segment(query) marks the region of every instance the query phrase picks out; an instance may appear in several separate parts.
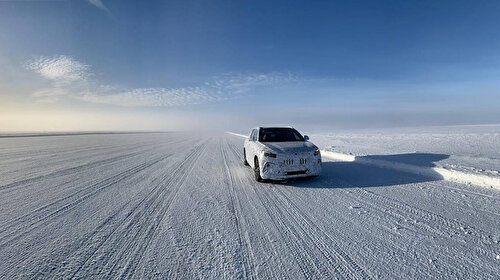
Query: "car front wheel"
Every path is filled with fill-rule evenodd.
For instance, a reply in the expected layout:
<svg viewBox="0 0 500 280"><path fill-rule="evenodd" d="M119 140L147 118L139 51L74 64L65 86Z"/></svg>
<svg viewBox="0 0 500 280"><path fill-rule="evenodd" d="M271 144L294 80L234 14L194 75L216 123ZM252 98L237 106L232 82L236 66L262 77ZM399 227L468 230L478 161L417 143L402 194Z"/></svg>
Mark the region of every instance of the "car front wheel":
<svg viewBox="0 0 500 280"><path fill-rule="evenodd" d="M255 158L254 163L254 171L255 179L257 182L261 182L262 180L262 178L260 174L259 162L257 158Z"/></svg>

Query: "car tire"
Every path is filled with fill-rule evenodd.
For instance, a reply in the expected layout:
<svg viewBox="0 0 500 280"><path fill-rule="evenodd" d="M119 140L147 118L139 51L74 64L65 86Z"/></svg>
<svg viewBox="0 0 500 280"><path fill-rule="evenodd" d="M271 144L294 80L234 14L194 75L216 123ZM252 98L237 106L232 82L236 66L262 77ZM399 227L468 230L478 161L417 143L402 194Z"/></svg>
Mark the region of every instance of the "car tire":
<svg viewBox="0 0 500 280"><path fill-rule="evenodd" d="M260 174L259 162L257 158L255 158L254 163L254 170L255 180L258 182L262 182L263 180Z"/></svg>
<svg viewBox="0 0 500 280"><path fill-rule="evenodd" d="M243 152L244 162L243 162L245 166L249 166L249 164L246 159L246 151L244 148Z"/></svg>

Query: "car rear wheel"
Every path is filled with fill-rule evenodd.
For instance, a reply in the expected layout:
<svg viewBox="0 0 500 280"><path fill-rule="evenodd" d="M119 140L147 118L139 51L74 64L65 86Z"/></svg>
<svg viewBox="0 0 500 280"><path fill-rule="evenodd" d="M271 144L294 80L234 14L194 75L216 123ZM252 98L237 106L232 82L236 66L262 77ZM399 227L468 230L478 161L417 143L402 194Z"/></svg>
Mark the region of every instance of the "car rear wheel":
<svg viewBox="0 0 500 280"><path fill-rule="evenodd" d="M244 165L246 166L250 165L249 164L246 159L246 151L244 148L243 152L244 160Z"/></svg>
<svg viewBox="0 0 500 280"><path fill-rule="evenodd" d="M260 174L259 162L257 158L255 158L254 161L254 171L255 179L257 182L261 182L263 180Z"/></svg>

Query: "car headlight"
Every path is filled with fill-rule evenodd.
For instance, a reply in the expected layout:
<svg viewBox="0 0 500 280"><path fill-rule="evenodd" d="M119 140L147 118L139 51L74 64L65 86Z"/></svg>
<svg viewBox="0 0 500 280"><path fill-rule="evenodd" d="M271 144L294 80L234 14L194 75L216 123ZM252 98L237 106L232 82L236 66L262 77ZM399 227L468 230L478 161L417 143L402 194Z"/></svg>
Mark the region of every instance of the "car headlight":
<svg viewBox="0 0 500 280"><path fill-rule="evenodd" d="M314 154L316 157L319 153L320 155L320 149L318 148L316 148L315 152L314 150Z"/></svg>
<svg viewBox="0 0 500 280"><path fill-rule="evenodd" d="M277 156L275 153L263 151L262 154L265 158L266 157L276 158Z"/></svg>

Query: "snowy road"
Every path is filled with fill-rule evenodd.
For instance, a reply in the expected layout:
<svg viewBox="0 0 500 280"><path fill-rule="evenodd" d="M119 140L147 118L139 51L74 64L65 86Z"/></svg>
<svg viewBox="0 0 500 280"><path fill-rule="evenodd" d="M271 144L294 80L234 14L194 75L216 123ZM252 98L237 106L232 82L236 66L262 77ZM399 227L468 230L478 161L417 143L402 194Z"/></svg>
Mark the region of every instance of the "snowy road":
<svg viewBox="0 0 500 280"><path fill-rule="evenodd" d="M137 278L252 278L335 278L350 279L427 278L498 279L500 272L500 191L442 181L437 175L428 177L351 162L325 162L323 175L316 179L275 184L254 182L251 169L242 165L241 151L243 139L227 134L204 136L186 133L154 133L150 134L114 134L5 138L0 138L0 279L25 278L112 277Z"/></svg>

